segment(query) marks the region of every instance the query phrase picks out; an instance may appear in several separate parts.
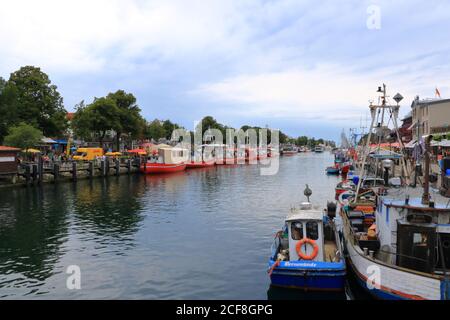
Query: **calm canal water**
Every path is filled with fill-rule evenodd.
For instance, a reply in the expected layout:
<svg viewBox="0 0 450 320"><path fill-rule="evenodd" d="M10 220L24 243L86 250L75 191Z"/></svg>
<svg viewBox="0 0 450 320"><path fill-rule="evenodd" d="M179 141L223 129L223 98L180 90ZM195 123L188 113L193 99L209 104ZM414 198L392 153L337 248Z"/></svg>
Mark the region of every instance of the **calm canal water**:
<svg viewBox="0 0 450 320"><path fill-rule="evenodd" d="M191 170L177 174L158 176L133 175L54 185L46 185L41 188L0 189L0 298L11 298L164 299L243 299L298 298L293 290L269 290L267 264L274 233L282 226L283 220L291 206L304 200L303 191L307 182L313 191L312 202L325 206L327 200L333 199L334 188L339 178L325 175L324 168L332 163L333 156L328 152L321 154L310 153L280 158L279 172L272 176L261 176L257 165L219 166L209 169ZM81 270L81 290L68 290L66 286L68 265L78 265Z"/></svg>

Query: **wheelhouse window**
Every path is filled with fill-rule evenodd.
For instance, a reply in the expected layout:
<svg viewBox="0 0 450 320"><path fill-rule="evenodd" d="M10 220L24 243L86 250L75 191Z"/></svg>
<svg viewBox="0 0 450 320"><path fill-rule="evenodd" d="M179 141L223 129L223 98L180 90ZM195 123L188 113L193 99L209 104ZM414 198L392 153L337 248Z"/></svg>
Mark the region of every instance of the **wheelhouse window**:
<svg viewBox="0 0 450 320"><path fill-rule="evenodd" d="M292 239L295 240L299 240L303 239L303 224L300 222L293 222L291 225L291 231Z"/></svg>
<svg viewBox="0 0 450 320"><path fill-rule="evenodd" d="M319 237L319 230L318 223L315 221L310 221L306 223L306 228L307 238L314 240L317 240Z"/></svg>

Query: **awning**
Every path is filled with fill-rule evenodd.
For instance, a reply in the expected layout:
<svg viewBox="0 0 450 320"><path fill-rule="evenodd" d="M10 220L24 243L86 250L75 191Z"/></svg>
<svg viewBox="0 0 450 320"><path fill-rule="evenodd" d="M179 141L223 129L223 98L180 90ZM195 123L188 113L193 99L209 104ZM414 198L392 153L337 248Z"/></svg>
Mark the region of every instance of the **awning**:
<svg viewBox="0 0 450 320"><path fill-rule="evenodd" d="M436 144L434 146L444 147L448 147L446 148L450 147L450 140L443 140L439 142L436 141Z"/></svg>
<svg viewBox="0 0 450 320"><path fill-rule="evenodd" d="M402 156L401 154L386 150L380 150L377 152L371 153L370 156L371 158L378 159L397 159L402 158Z"/></svg>
<svg viewBox="0 0 450 320"><path fill-rule="evenodd" d="M41 139L41 143L42 142L46 144L54 144L58 142L50 138L45 137Z"/></svg>

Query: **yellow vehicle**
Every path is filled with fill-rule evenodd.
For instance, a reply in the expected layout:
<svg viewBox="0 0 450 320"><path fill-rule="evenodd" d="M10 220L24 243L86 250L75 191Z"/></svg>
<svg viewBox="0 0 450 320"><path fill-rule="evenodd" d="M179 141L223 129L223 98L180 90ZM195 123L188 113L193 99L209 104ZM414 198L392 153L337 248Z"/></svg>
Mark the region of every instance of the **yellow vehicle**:
<svg viewBox="0 0 450 320"><path fill-rule="evenodd" d="M105 156L113 158L117 158L123 155L122 154L121 152L107 152L105 155Z"/></svg>
<svg viewBox="0 0 450 320"><path fill-rule="evenodd" d="M101 157L104 153L102 148L78 148L75 153L73 157L74 160L84 160L89 161L93 160L97 157Z"/></svg>

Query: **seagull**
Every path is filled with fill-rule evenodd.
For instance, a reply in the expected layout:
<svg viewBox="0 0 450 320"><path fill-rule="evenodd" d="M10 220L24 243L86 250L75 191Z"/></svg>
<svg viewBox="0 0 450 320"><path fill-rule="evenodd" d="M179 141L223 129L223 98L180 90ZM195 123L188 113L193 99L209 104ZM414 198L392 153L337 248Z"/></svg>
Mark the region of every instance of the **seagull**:
<svg viewBox="0 0 450 320"><path fill-rule="evenodd" d="M306 187L304 191L304 194L307 198L308 203L310 201L309 198L312 194L312 190L309 187L307 183L306 186Z"/></svg>

